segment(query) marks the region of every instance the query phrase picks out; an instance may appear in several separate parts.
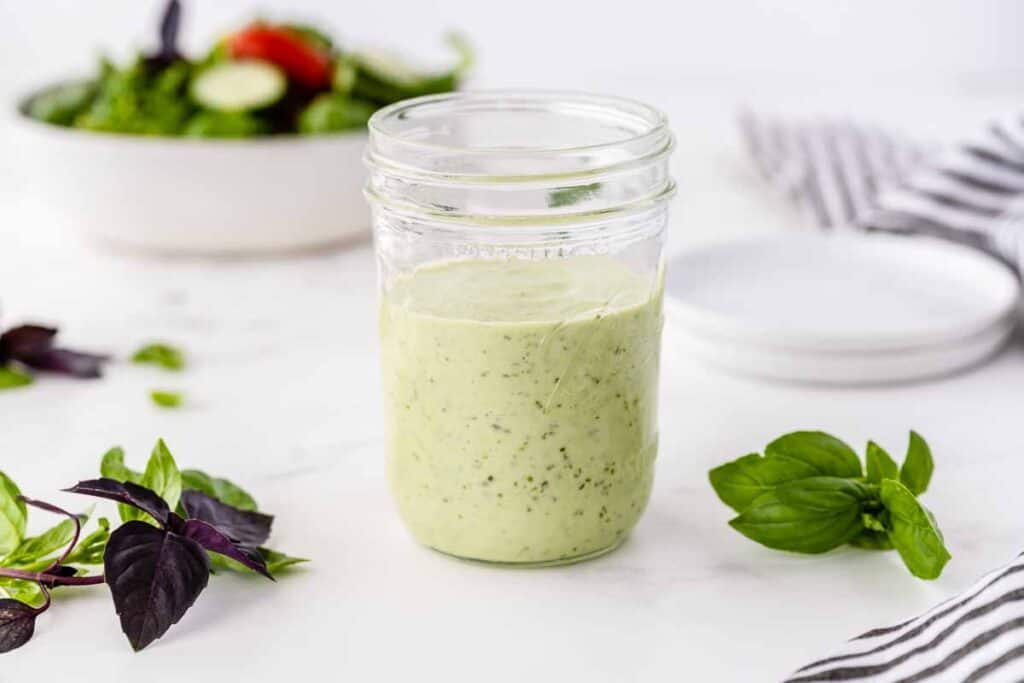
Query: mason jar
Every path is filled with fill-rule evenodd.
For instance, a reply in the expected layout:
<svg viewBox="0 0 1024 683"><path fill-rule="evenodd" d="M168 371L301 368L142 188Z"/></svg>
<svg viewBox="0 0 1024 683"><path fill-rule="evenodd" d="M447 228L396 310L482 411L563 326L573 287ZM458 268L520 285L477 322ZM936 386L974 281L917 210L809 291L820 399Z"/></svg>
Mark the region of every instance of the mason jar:
<svg viewBox="0 0 1024 683"><path fill-rule="evenodd" d="M367 195L372 209L380 288L380 333L390 486L402 520L419 543L457 557L497 563L558 564L589 558L618 547L640 518L650 494L658 443L657 404L663 285L663 245L674 184L667 165L673 142L665 116L647 105L620 98L570 93L506 91L446 94L404 101L379 111L370 121Z"/></svg>

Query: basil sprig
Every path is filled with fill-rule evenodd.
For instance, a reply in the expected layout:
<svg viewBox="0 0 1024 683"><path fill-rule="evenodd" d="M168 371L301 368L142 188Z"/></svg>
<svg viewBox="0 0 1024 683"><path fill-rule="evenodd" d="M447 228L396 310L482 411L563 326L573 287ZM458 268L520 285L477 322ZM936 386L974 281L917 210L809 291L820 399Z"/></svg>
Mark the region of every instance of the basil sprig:
<svg viewBox="0 0 1024 683"><path fill-rule="evenodd" d="M923 579L937 579L951 556L931 513L916 498L928 488L934 467L930 447L920 435L912 431L902 467L882 447L871 441L867 444L865 469L856 453L844 442L823 432L803 431L784 435L767 445L762 456L754 452L710 470L709 479L718 497L739 514L728 523L741 534L769 548L804 553L822 553L846 544L868 549L886 550L895 548L912 574Z"/></svg>
<svg viewBox="0 0 1024 683"><path fill-rule="evenodd" d="M210 575L219 570L255 572L273 580L274 574L306 560L266 548L274 517L258 511L258 505L250 494L227 479L213 477L199 470L180 470L163 440L158 440L143 472L128 468L121 447L111 448L101 459L101 478L82 481L65 491L115 501L123 524L114 526L107 518L99 518L96 530L82 536L91 513L76 515L46 502L24 497L14 481L0 471L0 655L24 645L33 635L36 618L50 609L52 588L107 584L124 632L134 650L143 649L180 620L207 586ZM36 536L26 536L28 509L34 508L65 517L61 522Z"/></svg>

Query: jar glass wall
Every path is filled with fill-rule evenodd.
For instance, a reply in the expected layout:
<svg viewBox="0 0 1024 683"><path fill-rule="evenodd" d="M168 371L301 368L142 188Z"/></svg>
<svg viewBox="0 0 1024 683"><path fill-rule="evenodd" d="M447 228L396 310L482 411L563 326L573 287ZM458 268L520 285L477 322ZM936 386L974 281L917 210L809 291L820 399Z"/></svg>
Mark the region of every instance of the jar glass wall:
<svg viewBox="0 0 1024 683"><path fill-rule="evenodd" d="M615 548L636 524L649 498L658 439L657 403L663 281L662 251L673 184L667 169L672 139L663 115L645 105L617 98L544 92L495 92L436 96L406 101L379 111L370 122L368 197L372 206L381 290L380 335L387 420L389 479L400 514L415 538L429 547L464 558L505 563L543 564L576 561Z"/></svg>

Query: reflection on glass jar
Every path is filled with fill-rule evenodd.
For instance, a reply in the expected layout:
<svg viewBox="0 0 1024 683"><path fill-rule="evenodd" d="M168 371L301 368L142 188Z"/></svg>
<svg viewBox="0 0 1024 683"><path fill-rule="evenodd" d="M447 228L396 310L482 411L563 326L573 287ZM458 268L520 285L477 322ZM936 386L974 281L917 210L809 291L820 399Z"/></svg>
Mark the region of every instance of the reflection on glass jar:
<svg viewBox="0 0 1024 683"><path fill-rule="evenodd" d="M571 562L605 552L620 544L641 516L650 494L657 446L658 361L662 323L663 249L668 201L675 189L666 165L673 142L662 114L646 106L617 98L556 93L498 92L436 96L407 101L380 111L371 122L368 195L373 211L381 287L380 329L388 434L388 470L399 512L415 538L427 546L459 557L496 562L534 564Z"/></svg>

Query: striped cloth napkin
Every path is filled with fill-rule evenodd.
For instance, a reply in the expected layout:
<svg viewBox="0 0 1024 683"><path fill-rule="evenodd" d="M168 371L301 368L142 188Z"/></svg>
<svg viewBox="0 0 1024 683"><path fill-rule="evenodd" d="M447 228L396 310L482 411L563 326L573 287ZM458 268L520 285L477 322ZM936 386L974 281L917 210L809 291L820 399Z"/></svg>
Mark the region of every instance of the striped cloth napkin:
<svg viewBox="0 0 1024 683"><path fill-rule="evenodd" d="M959 143L948 147L927 145L872 127L841 120L793 121L746 112L739 117L743 138L762 176L801 207L813 223L821 227L929 234L976 246L1004 260L1019 271L1024 271L1024 116L1017 115L998 118Z"/></svg>
<svg viewBox="0 0 1024 683"><path fill-rule="evenodd" d="M913 619L893 626L872 630L850 641L838 653L805 666L793 674L785 683L808 683L820 681L869 681L876 683L926 681L930 682L945 681L962 683L1024 681L1024 553L1012 563L987 574L967 590Z"/></svg>

